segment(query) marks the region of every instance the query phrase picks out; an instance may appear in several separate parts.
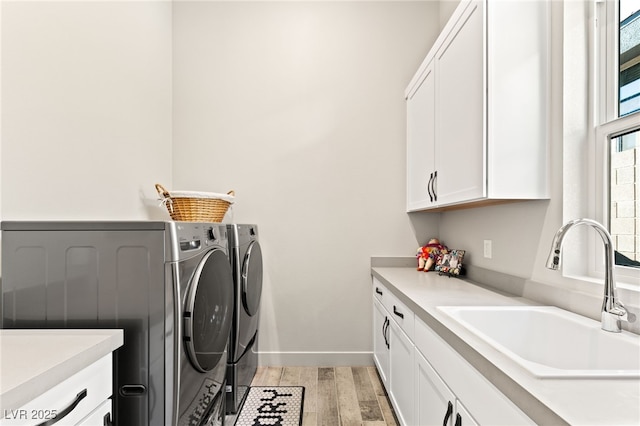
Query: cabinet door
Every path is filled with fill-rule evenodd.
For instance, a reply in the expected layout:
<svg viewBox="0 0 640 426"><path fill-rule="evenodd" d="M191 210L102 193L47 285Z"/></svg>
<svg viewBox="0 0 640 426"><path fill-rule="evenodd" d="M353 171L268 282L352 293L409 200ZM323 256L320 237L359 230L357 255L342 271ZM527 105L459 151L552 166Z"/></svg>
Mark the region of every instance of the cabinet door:
<svg viewBox="0 0 640 426"><path fill-rule="evenodd" d="M390 396L393 402L396 413L401 424L408 426L414 425L414 380L415 376L414 371L414 345L396 323L392 320L389 327L390 363L390 370L389 374L390 386Z"/></svg>
<svg viewBox="0 0 640 426"><path fill-rule="evenodd" d="M440 378L420 352L416 350L416 371L415 396L415 424L420 426L443 425L454 426L454 421L455 397Z"/></svg>
<svg viewBox="0 0 640 426"><path fill-rule="evenodd" d="M111 400L109 399L104 402L90 414L86 417L79 423L75 426L108 426L113 425L113 417L112 413Z"/></svg>
<svg viewBox="0 0 640 426"><path fill-rule="evenodd" d="M458 399L456 402L456 418L459 419L459 424L462 426L478 426L478 424L471 416L466 409Z"/></svg>
<svg viewBox="0 0 640 426"><path fill-rule="evenodd" d="M377 299L374 298L373 303L373 325L374 361L376 365L383 384L388 389L389 363L388 334L388 318L385 310Z"/></svg>
<svg viewBox="0 0 640 426"><path fill-rule="evenodd" d="M415 211L432 206L435 202L432 191L433 175L435 171L434 158L435 124L435 83L432 62L427 68L424 80L407 100L407 211Z"/></svg>
<svg viewBox="0 0 640 426"><path fill-rule="evenodd" d="M482 2L473 1L468 6L447 38L436 54L436 138L437 195L439 204L446 204L477 199L486 196L486 182L484 111L485 98L484 25Z"/></svg>

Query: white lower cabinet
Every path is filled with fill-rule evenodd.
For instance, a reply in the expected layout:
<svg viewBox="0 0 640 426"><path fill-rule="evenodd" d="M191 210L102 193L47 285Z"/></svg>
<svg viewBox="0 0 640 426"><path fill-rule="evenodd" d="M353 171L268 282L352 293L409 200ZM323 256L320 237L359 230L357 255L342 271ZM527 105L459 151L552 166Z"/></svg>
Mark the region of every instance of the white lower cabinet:
<svg viewBox="0 0 640 426"><path fill-rule="evenodd" d="M373 305L373 327L374 361L379 373L382 382L385 387L388 387L389 367L389 357L388 328L389 320L386 311L383 306L378 300L374 298Z"/></svg>
<svg viewBox="0 0 640 426"><path fill-rule="evenodd" d="M438 375L421 353L416 350L416 368L417 372L415 386L415 425L423 425L468 426L477 424L461 403Z"/></svg>
<svg viewBox="0 0 640 426"><path fill-rule="evenodd" d="M67 425L86 426L111 426L111 402L110 398L112 394L112 355L108 354L53 387L16 410L4 410L4 418L0 420L0 426Z"/></svg>
<svg viewBox="0 0 640 426"><path fill-rule="evenodd" d="M373 287L373 321L374 361L384 386L390 399L399 422L404 426L410 426L414 424L414 398L413 385L415 373L413 368L415 348L411 338L414 328L414 314L378 281L374 278Z"/></svg>
<svg viewBox="0 0 640 426"><path fill-rule="evenodd" d="M402 426L429 426L433 425L458 426L489 425L534 425L535 423L434 331L386 288L380 281L373 278L374 295L373 308L374 360L399 422Z"/></svg>
<svg viewBox="0 0 640 426"><path fill-rule="evenodd" d="M413 367L414 363L414 355L415 349L413 343L402 330L395 321L391 321L389 327L389 344L390 348L389 353L390 360L389 385L388 390L398 418L402 425L414 425L414 400L413 383L415 375Z"/></svg>
<svg viewBox="0 0 640 426"><path fill-rule="evenodd" d="M75 426L94 426L98 425L103 426L112 426L113 424L112 408L110 398L104 402L97 408L80 422Z"/></svg>
<svg viewBox="0 0 640 426"><path fill-rule="evenodd" d="M454 410L454 424L471 425L501 425L508 426L536 424L525 414L504 394L471 365L463 356L454 349L439 335L420 318L416 318L415 325L415 340L416 352L420 354L453 396L448 396L455 399ZM423 422L416 425L422 426Z"/></svg>
<svg viewBox="0 0 640 426"><path fill-rule="evenodd" d="M456 401L456 426L461 425L478 425L458 399Z"/></svg>

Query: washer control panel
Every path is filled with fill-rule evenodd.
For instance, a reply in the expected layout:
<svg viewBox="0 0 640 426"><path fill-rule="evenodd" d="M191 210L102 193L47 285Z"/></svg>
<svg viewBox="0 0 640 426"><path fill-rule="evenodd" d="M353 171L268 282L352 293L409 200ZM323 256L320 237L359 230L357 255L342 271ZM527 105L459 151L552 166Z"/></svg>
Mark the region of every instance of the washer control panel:
<svg viewBox="0 0 640 426"><path fill-rule="evenodd" d="M215 246L227 249L227 236L226 225L210 223L182 222L170 222L170 248L172 260L177 260L186 258L196 254L203 250L207 250Z"/></svg>

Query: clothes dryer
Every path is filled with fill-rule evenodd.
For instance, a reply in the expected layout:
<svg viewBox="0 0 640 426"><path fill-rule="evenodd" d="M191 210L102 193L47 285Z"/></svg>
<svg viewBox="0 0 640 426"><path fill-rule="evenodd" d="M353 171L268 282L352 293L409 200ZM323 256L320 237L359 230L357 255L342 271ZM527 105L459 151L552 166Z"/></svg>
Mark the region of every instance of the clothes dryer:
<svg viewBox="0 0 640 426"><path fill-rule="evenodd" d="M256 371L258 363L258 355L257 351L258 341L259 317L262 291L263 273L262 251L258 239L258 225L244 224L228 224L230 259L234 281L234 311L229 344L227 371L227 414L233 414L237 413L242 404Z"/></svg>
<svg viewBox="0 0 640 426"><path fill-rule="evenodd" d="M2 281L1 286L2 328L124 328L124 345L115 352L113 388L114 423L120 426L161 425L220 425L224 423L227 346L233 313L233 280L228 255L226 226L219 224L173 222L2 222Z"/></svg>

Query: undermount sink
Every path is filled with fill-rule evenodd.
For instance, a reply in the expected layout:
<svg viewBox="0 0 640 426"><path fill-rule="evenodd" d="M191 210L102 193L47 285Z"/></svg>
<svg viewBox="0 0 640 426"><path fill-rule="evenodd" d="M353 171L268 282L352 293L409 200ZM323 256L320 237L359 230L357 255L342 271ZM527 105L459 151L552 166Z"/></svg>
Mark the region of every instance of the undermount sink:
<svg viewBox="0 0 640 426"><path fill-rule="evenodd" d="M620 333L612 333L601 330L601 323L555 307L545 306L440 306L438 309L520 365L530 373L539 378L583 378L587 379L604 378L640 378L640 336L624 331Z"/></svg>

